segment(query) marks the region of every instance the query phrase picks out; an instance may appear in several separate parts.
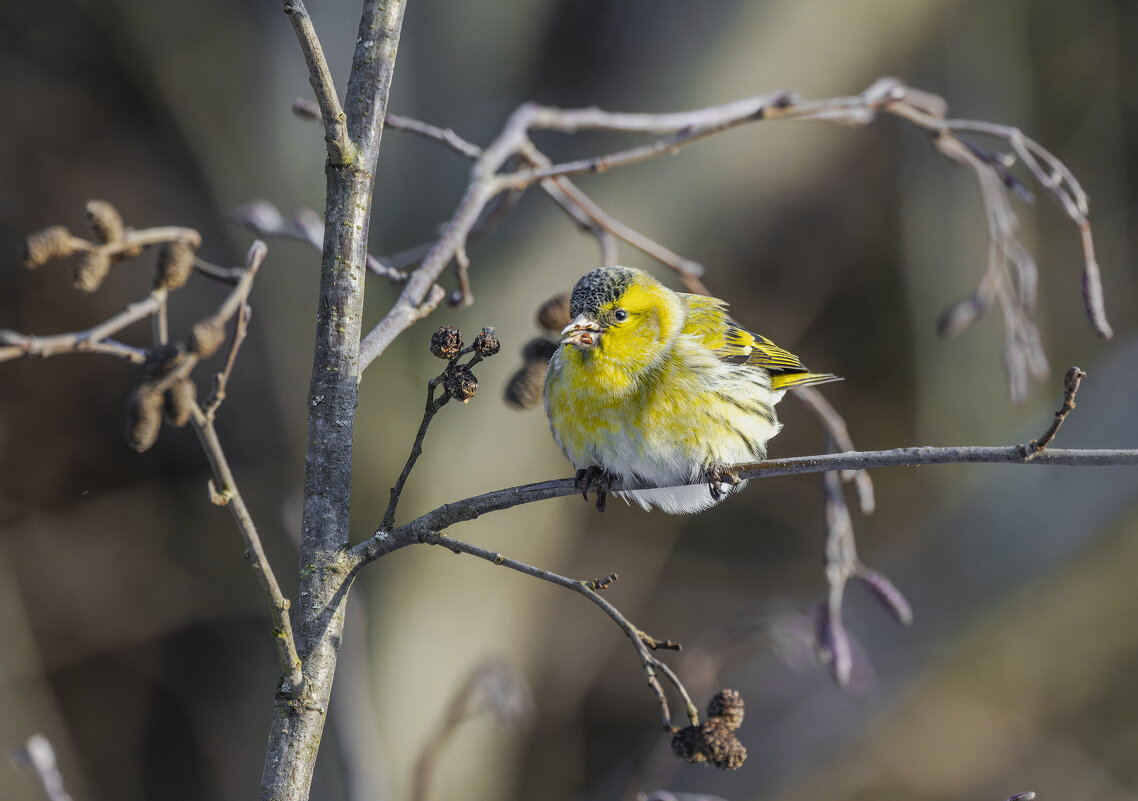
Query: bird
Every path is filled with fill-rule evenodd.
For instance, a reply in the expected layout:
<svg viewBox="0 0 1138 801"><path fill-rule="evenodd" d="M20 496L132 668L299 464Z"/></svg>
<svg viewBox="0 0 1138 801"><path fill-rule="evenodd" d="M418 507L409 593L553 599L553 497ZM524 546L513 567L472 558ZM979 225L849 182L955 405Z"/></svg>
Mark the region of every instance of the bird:
<svg viewBox="0 0 1138 801"><path fill-rule="evenodd" d="M546 412L555 442L577 469L576 487L587 498L591 486L597 490L597 508L603 512L607 488L615 477L625 485L647 484L655 488L616 491L625 501L675 514L694 513L711 507L746 485L728 467L733 464L765 459L767 442L781 430L774 407L788 389L841 380L833 374L810 372L795 355L743 327L728 315L726 302L713 297L674 292L642 269L607 265L587 273L576 282L569 299L570 319L549 362L543 393Z"/></svg>

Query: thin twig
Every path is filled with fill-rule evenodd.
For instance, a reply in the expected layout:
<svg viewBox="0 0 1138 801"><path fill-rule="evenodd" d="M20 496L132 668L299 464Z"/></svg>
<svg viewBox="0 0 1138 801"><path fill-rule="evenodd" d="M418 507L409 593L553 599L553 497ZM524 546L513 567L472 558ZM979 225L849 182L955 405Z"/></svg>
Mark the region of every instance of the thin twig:
<svg viewBox="0 0 1138 801"><path fill-rule="evenodd" d="M7 330L0 330L0 362L26 357L37 358L47 358L63 354L88 351L109 354L137 364L145 362L145 350L117 343L108 338L133 324L156 314L164 300L166 290L156 289L144 300L128 305L122 312L87 330L40 337L27 335Z"/></svg>
<svg viewBox="0 0 1138 801"><path fill-rule="evenodd" d="M206 416L211 420L215 418L217 410L226 398L228 384L239 350L247 335L251 309L248 303L242 303L239 308L233 337L223 369L214 374L211 394L203 406Z"/></svg>
<svg viewBox="0 0 1138 801"><path fill-rule="evenodd" d="M324 224L320 217L310 209L304 208L297 210L290 219L286 219L273 204L265 200L255 200L234 209L226 216L229 221L246 229L262 239L279 238L304 242L317 251L322 251L324 238ZM430 247L429 243L392 256L382 258L366 253L366 266L368 271L395 284L405 283L409 276L405 270L418 264Z"/></svg>
<svg viewBox="0 0 1138 801"><path fill-rule="evenodd" d="M823 473L823 489L825 501L825 518L827 534L825 549L825 571L828 587L827 597L819 606L816 623L819 656L829 667L835 681L841 688L848 685L853 663L853 652L848 634L842 621L842 611L845 587L851 578L860 579L901 624L908 625L912 620L912 609L902 593L883 575L865 567L858 557L852 521L844 496L838 471L830 470ZM831 448L835 440L827 435L827 446Z"/></svg>
<svg viewBox="0 0 1138 801"><path fill-rule="evenodd" d="M381 524L381 529L389 529L393 526L398 503L404 486L417 460L422 453L422 446L429 426L435 415L450 399L450 394L445 392L439 399L435 400L435 392L442 375L428 382L427 398L423 417L410 453L402 471L394 486L390 489L390 499Z"/></svg>
<svg viewBox="0 0 1138 801"><path fill-rule="evenodd" d="M312 21L302 0L284 0L284 12L289 16L309 70L310 81L314 90L325 129L325 136L330 160L337 165L351 162L355 154L355 146L348 133L345 113L340 103L326 58Z"/></svg>
<svg viewBox="0 0 1138 801"><path fill-rule="evenodd" d="M303 690L304 678L293 632L290 614L290 603L281 590L264 550L252 517L238 488L214 427L213 421L195 402L192 407L191 423L214 472L214 480L210 484L210 495L215 504L226 506L230 511L245 544L245 554L268 600L274 623L273 635L277 647L283 682L288 684L279 688L288 697L298 697Z"/></svg>
<svg viewBox="0 0 1138 801"><path fill-rule="evenodd" d="M1048 447L1066 418L1076 406L1075 398L1082 379L1086 377L1086 373L1077 367L1071 367L1066 374L1064 382L1064 400L1062 405L1055 413L1053 421L1045 432L1040 438L1031 440L1025 447L1025 461L1034 459Z"/></svg>
<svg viewBox="0 0 1138 801"><path fill-rule="evenodd" d="M826 431L835 441L837 451L856 451L844 419L820 391L813 387L798 387L793 390L791 394L817 416ZM872 480L866 470L843 471L841 475L843 482L853 481L858 494L860 508L863 514L872 514L875 508L875 498Z"/></svg>
<svg viewBox="0 0 1138 801"><path fill-rule="evenodd" d="M693 725L698 724L698 713L687 691L674 672L652 654L645 640L652 640L633 624L618 610L593 589L590 582L572 579L505 556L501 554L431 531L419 541L428 544L441 546L455 552L475 556L484 560L569 589L582 595L599 607L621 628L632 643L639 656L649 684L661 708L663 728L669 731L675 730L671 720L667 698L657 676L660 672L674 685L684 702L689 719Z"/></svg>
<svg viewBox="0 0 1138 801"><path fill-rule="evenodd" d="M234 284L238 281L244 272L244 268L240 267L234 267L228 268L213 264L195 256L194 265L194 270L205 276L223 283Z"/></svg>

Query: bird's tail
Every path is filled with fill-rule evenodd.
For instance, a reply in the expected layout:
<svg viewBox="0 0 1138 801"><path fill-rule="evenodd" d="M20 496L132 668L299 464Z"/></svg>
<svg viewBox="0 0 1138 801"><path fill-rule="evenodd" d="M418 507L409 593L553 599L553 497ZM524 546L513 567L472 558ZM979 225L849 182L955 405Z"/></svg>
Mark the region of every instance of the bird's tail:
<svg viewBox="0 0 1138 801"><path fill-rule="evenodd" d="M807 372L788 372L771 374L771 382L772 390L784 390L796 387L809 386L843 380L842 378L832 374L819 374Z"/></svg>

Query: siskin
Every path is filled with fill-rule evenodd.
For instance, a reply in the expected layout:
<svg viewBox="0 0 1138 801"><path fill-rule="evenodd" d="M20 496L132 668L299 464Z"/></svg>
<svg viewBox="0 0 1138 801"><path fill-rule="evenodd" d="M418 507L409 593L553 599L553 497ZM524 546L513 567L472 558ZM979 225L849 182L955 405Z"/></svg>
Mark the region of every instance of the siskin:
<svg viewBox="0 0 1138 801"><path fill-rule="evenodd" d="M618 477L626 482L654 484L661 488L616 493L648 510L656 506L668 513L691 513L710 507L746 484L725 469L730 464L765 459L767 441L781 430L773 407L789 388L839 380L835 375L811 373L796 356L738 325L726 312L726 303L715 298L672 292L642 270L616 266L596 269L583 276L572 290L569 311L572 321L562 330L560 343L550 361L544 389L545 407L555 441L577 469L578 486L586 492L595 477ZM603 509L604 489L598 491L598 508Z"/></svg>

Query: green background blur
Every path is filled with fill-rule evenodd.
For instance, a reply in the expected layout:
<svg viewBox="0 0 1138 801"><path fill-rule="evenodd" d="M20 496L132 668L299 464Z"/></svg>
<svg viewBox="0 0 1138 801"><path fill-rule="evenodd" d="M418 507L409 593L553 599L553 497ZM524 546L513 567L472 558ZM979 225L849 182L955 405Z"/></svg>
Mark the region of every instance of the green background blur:
<svg viewBox="0 0 1138 801"><path fill-rule="evenodd" d="M1138 505L1138 470L950 466L876 472L878 512L854 517L862 558L891 577L915 604L915 625L903 631L857 586L848 593L846 622L859 644L853 691L843 695L812 660L810 606L824 592L822 495L817 475L769 479L697 518L646 514L613 501L603 517L574 497L502 512L452 530L454 535L576 578L621 574L606 596L649 633L684 642L685 653L668 657L702 705L719 686L736 687L747 700L747 765L733 774L673 761L633 649L600 611L572 593L438 549L409 548L368 569L357 583L313 798L405 799L413 762L458 686L487 658L503 659L525 676L536 710L528 729L501 725L487 714L464 726L439 758L438 799L617 799L660 788L732 799L998 799L1032 788L1046 801L1132 799L1138 791ZM984 223L974 176L934 153L924 134L892 119L858 131L819 124L763 123L732 131L671 157L579 180L610 213L708 268L707 285L740 319L844 382L825 388L860 448L1021 442L1041 433L1061 399L1061 374L1075 363L1089 372L1059 446L1137 447L1138 4L1123 1L777 0L409 1L390 107L486 144L521 101L661 112L698 107L784 87L814 98L857 93L884 74L945 96L954 115L1017 125L1065 160L1087 189L1115 341L1096 341L1082 311L1078 234L1049 200L1018 208L1023 238L1041 266L1039 323L1053 371L1022 407L1008 403L1001 320L992 314L949 343L935 338L935 314L976 287L987 257ZM252 798L260 776L276 671L269 617L228 515L208 502L204 459L192 433L166 428L155 449L139 457L123 447L123 404L138 375L99 356L0 364L0 747L7 752L36 731L51 737L76 801ZM0 326L38 334L88 327L148 291L148 264L119 269L94 298L76 294L62 265L27 274L18 264L24 234L57 222L82 231L85 199L107 198L137 227L176 223L201 229L205 259L237 264L251 238L223 222L229 209L261 197L290 212L323 203L323 131L291 116L290 103L312 91L293 33L277 2L0 2ZM449 405L436 420L399 512L402 519L466 495L569 473L540 412L514 413L499 398L541 303L597 264L597 246L539 192L531 192L495 234L471 246L474 306L438 312L406 333L365 375L356 425L353 531L357 540L375 529L420 417L425 381L440 368L425 346L434 326L496 327L505 349L477 370L483 388L468 406ZM287 595L292 596L319 256L299 244L274 241L253 293L253 323L218 427ZM372 230L373 252L393 252L429 239L465 187L468 163L432 144L389 130L383 138ZM342 88L356 32L358 3L312 1L310 9ZM772 457L819 452L823 437L813 417L789 397ZM640 141L611 134L538 138L554 158L597 154ZM224 291L199 279L175 298L175 331L207 313ZM33 777L0 764L0 798L39 799ZM366 325L378 320L398 290L370 278ZM625 248L621 258L675 284L668 270Z"/></svg>

